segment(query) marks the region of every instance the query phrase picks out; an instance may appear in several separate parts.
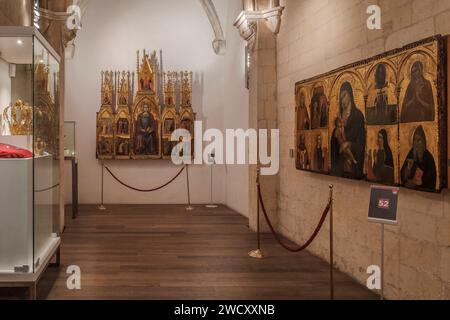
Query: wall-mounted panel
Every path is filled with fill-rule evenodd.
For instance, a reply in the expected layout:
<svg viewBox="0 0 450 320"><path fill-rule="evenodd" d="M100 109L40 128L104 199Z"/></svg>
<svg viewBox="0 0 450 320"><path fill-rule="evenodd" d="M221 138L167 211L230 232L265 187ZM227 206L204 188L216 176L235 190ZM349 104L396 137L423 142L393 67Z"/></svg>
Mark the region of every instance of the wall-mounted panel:
<svg viewBox="0 0 450 320"><path fill-rule="evenodd" d="M445 64L446 60L446 39L436 36L341 68L337 70L300 82L296 84L296 123L297 169L328 174L339 177L362 180L389 185L399 185L416 190L438 192L447 185L447 137L446 129L447 117Z"/></svg>

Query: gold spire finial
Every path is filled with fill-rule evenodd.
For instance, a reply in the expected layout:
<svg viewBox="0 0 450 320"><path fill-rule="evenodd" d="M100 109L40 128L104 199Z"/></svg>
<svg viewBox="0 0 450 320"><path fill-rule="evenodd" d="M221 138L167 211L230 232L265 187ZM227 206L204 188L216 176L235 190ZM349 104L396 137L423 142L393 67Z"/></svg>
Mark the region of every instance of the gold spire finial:
<svg viewBox="0 0 450 320"><path fill-rule="evenodd" d="M181 92L182 102L181 106L185 108L188 107L192 107L192 72L184 71L185 72L181 72Z"/></svg>
<svg viewBox="0 0 450 320"><path fill-rule="evenodd" d="M175 91L176 73L172 72L168 71L170 72L164 73L164 91L165 105L169 107L171 107L175 106Z"/></svg>
<svg viewBox="0 0 450 320"><path fill-rule="evenodd" d="M150 62L149 57L146 53L145 49L144 51L144 55L142 60L142 64L140 65L138 74L139 86L138 84L139 91L151 91L155 92L155 76Z"/></svg>
<svg viewBox="0 0 450 320"><path fill-rule="evenodd" d="M102 71L102 82L101 95L102 105L108 106L112 106L113 94L113 75L114 75L113 71Z"/></svg>

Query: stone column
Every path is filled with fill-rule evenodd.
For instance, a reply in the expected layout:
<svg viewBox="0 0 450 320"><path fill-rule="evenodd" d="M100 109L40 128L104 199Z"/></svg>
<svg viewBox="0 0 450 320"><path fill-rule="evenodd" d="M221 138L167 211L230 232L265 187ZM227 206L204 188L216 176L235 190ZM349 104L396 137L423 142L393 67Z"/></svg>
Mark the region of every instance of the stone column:
<svg viewBox="0 0 450 320"><path fill-rule="evenodd" d="M250 78L250 127L258 129L269 129L269 153L270 151L270 129L278 129L277 122L277 103L276 99L277 95L276 56L276 35L272 32L264 21L257 21L257 34L254 47L251 53ZM260 180L264 203L270 218L275 228L277 227L277 210L279 183L279 175L274 176L261 176ZM249 224L252 230L256 230L257 216L257 209L256 166L252 166L250 172L250 193ZM270 231L261 212L261 229L264 233Z"/></svg>
<svg viewBox="0 0 450 320"><path fill-rule="evenodd" d="M14 0L0 0L0 26L32 26L33 22L33 12L32 14L33 6L33 1L31 0L22 1Z"/></svg>
<svg viewBox="0 0 450 320"><path fill-rule="evenodd" d="M277 120L277 69L276 54L277 44L276 37L278 32L282 12L284 8L279 6L279 1L269 0L243 1L244 10L236 20L235 25L239 30L241 37L247 41L250 54L249 81L250 89L249 100L250 128L261 129L269 129L269 152L271 152L270 129L278 129ZM277 214L279 187L279 175L274 176L261 176L260 180L263 199L270 219L276 229L278 224ZM249 225L252 230L257 230L257 191L256 178L257 166L251 166L249 178ZM265 233L269 230L261 210L260 222L261 230Z"/></svg>

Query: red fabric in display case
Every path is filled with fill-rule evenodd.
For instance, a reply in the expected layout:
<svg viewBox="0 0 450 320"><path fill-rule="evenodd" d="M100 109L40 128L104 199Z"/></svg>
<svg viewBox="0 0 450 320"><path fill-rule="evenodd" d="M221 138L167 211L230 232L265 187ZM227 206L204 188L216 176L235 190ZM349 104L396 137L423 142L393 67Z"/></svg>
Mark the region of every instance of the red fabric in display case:
<svg viewBox="0 0 450 320"><path fill-rule="evenodd" d="M33 157L33 153L25 149L24 149L9 145L0 143L0 158L6 158L10 159L15 158L31 158Z"/></svg>

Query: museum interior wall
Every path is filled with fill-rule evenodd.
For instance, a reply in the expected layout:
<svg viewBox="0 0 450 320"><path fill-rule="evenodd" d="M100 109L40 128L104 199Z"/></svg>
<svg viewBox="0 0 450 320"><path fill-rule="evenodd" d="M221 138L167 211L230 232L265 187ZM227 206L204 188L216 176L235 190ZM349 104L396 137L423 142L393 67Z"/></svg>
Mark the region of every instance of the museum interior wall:
<svg viewBox="0 0 450 320"><path fill-rule="evenodd" d="M367 223L367 213L369 202L370 183L326 176L296 170L295 158L290 156L290 149L295 149L295 100L294 89L297 82L437 34L450 34L450 1L403 0L399 1L377 1L382 11L382 31L369 31L366 25L366 8L373 2L357 0L286 0L280 2L285 8L277 41L278 117L281 138L278 210L278 229L282 234L299 243L303 243L316 225L328 198L328 186L331 182L335 188L335 262L337 267L362 283L366 283L368 266L380 263L380 225ZM399 204L399 225L386 227L385 243L386 297L392 299L432 298L441 299L450 299L450 235L448 231L450 227L450 193L446 189L440 194L413 191L401 188ZM310 252L324 259L328 260L328 241L327 232L325 229L311 247Z"/></svg>
<svg viewBox="0 0 450 320"><path fill-rule="evenodd" d="M227 21L226 29L227 49L225 65L226 74L225 79L225 86L226 106L224 110L224 127L227 129L242 129L247 130L249 127L249 92L246 87L245 70L245 45L235 28L233 24L235 19L242 10L242 1L229 1L229 18ZM226 165L226 185L225 202L227 206L248 217L248 192L249 184L248 180L249 172L249 165Z"/></svg>
<svg viewBox="0 0 450 320"><path fill-rule="evenodd" d="M247 127L248 103L243 67L244 45L231 25L242 7L240 1L216 1L215 5L228 41L225 55L215 55L211 45L214 35L209 20L198 0L181 1L159 1L137 0L130 7L126 1L112 1L98 0L89 2L89 7L83 19L83 28L77 34L75 58L66 62L66 79L67 83L65 99L65 121L77 121L77 152L79 161L79 202L85 204L96 204L100 202L101 183L101 166L96 157L96 114L100 107L101 71L127 70L136 72L136 51L145 49L149 52L163 50L163 69L169 71L193 70L193 108L198 120L203 121L204 129L211 128L223 129L232 125ZM107 166L127 183L135 187L149 188L158 186L172 178L179 169L168 160L134 161L106 161ZM170 203L187 203L186 178L184 173L179 179L163 190L150 194L134 192L119 185L109 176L105 176L105 203L125 204ZM226 203L244 215L247 210L246 199L240 199L238 195L246 191L246 184L238 183L247 172L246 168L230 166L215 166L214 171L214 202ZM190 167L191 197L192 203L208 203L210 199L210 168L206 165ZM66 203L71 203L70 188L66 192ZM66 170L66 178L70 180L70 170Z"/></svg>

